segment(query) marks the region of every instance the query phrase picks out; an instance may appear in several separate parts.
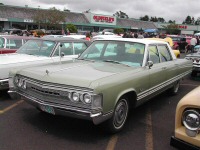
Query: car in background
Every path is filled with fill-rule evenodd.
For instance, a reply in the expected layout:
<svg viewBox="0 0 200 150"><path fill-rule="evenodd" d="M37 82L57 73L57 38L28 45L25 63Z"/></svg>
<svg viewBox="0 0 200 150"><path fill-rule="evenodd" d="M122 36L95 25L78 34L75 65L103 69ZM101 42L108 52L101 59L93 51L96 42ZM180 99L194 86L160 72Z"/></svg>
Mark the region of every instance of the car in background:
<svg viewBox="0 0 200 150"><path fill-rule="evenodd" d="M127 120L128 114L130 109L138 106L155 96L169 89L172 95L178 93L180 81L191 72L192 64L191 60L181 59L177 59L168 43L166 42L141 39L127 38L112 38L107 39L96 40L76 59L60 64L50 64L42 66L22 69L15 69L10 72L9 83L10 88L9 93L13 99L19 98L24 100L31 104L41 111L43 111L55 115L64 114L68 116L80 118L93 121L94 124L98 124L103 123L105 129L112 133L122 130Z"/></svg>
<svg viewBox="0 0 200 150"><path fill-rule="evenodd" d="M8 35L22 35L22 30L21 29L17 29L13 28L14 29L4 29L2 32L3 34Z"/></svg>
<svg viewBox="0 0 200 150"><path fill-rule="evenodd" d="M185 36L173 35L168 35L166 36L172 38L174 45L173 44L173 49L176 49L183 53L185 53L186 47L189 43L188 44L189 40L189 37L186 38Z"/></svg>
<svg viewBox="0 0 200 150"><path fill-rule="evenodd" d="M114 35L97 35L92 37L92 41L99 39L104 39L117 38L121 38L123 37L118 35L112 34Z"/></svg>
<svg viewBox="0 0 200 150"><path fill-rule="evenodd" d="M52 38L39 38L31 39L28 41L17 50L16 53L8 54L4 54L0 55L0 90L7 89L8 89L8 84L9 72L11 69L31 67L32 66L37 66L46 64L51 63L60 63L63 61L70 60L74 58L77 58L79 54L83 52L90 44L90 42L85 40L81 40L69 38L54 38L50 37Z"/></svg>
<svg viewBox="0 0 200 150"><path fill-rule="evenodd" d="M175 147L181 150L199 150L200 148L200 104L199 100L200 96L200 86L199 86L183 97L179 102L176 109L175 124L175 134L171 138L170 144Z"/></svg>
<svg viewBox="0 0 200 150"><path fill-rule="evenodd" d="M17 49L18 49L30 39L34 39L33 38L24 36L8 35L1 35L0 38L0 54L13 53L17 51Z"/></svg>
<svg viewBox="0 0 200 150"><path fill-rule="evenodd" d="M147 38L145 39L153 40L164 41L168 43L172 49L174 53L177 58L180 58L180 51L179 50L175 50L172 48L174 44L173 45L173 40L169 37L167 37L163 39L161 38Z"/></svg>
<svg viewBox="0 0 200 150"><path fill-rule="evenodd" d="M194 61L193 62L193 66L191 75L192 77L196 77L198 74L199 72L200 74L200 46L195 46L194 53L187 54L185 57L186 59Z"/></svg>
<svg viewBox="0 0 200 150"><path fill-rule="evenodd" d="M68 37L76 39L86 39L86 35L81 35L76 34L72 35L65 35L62 37Z"/></svg>

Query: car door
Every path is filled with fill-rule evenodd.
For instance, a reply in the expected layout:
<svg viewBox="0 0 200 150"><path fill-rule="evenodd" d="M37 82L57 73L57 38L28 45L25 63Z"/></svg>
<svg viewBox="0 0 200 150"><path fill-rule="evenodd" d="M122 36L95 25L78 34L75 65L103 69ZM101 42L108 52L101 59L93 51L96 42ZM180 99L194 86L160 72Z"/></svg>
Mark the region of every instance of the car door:
<svg viewBox="0 0 200 150"><path fill-rule="evenodd" d="M173 60L173 59L169 50L169 47L165 44L161 44L163 45L158 45L157 47L160 54L161 61L162 67L162 69L165 73L166 71L166 81L165 86L169 85L174 80L173 77L175 77L177 74L178 68L177 70L177 65Z"/></svg>
<svg viewBox="0 0 200 150"><path fill-rule="evenodd" d="M161 89L165 86L165 82L167 78L167 64L163 64L160 57L160 53L159 53L157 45L149 45L148 49L149 55L149 61L151 61L153 62L153 66L149 69L149 78L150 84L149 95L153 96L154 95L155 95L162 90Z"/></svg>

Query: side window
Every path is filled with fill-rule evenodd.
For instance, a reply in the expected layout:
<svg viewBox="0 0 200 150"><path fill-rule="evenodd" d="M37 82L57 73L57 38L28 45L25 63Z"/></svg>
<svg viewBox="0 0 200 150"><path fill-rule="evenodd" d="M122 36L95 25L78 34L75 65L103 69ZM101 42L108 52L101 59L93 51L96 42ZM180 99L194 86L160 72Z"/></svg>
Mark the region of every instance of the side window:
<svg viewBox="0 0 200 150"><path fill-rule="evenodd" d="M54 55L55 56L59 56L59 50L60 48L60 52L63 53L65 54L63 55L73 55L73 47L72 43L66 42L62 43L61 42L60 46L57 47L55 52Z"/></svg>
<svg viewBox="0 0 200 150"><path fill-rule="evenodd" d="M13 49L17 49L22 46L22 41L20 38L19 40L15 39L9 39L11 40L7 40L6 48Z"/></svg>
<svg viewBox="0 0 200 150"><path fill-rule="evenodd" d="M87 47L85 43L74 43L74 49L75 55L77 55L83 52Z"/></svg>
<svg viewBox="0 0 200 150"><path fill-rule="evenodd" d="M162 63L163 62L169 61L172 60L171 56L167 47L167 45L159 45L158 48L160 55Z"/></svg>
<svg viewBox="0 0 200 150"><path fill-rule="evenodd" d="M160 60L158 51L155 45L152 45L148 47L149 55L149 60L153 62L154 64L159 63L160 63Z"/></svg>

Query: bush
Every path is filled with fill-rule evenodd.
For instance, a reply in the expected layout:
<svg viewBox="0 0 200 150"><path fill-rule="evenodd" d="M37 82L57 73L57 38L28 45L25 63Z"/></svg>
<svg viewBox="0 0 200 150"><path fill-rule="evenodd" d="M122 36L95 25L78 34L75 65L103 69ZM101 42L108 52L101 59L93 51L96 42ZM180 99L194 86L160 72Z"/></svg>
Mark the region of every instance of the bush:
<svg viewBox="0 0 200 150"><path fill-rule="evenodd" d="M124 32L125 31L121 28L116 28L116 30L115 28L113 32L116 34L123 34Z"/></svg>

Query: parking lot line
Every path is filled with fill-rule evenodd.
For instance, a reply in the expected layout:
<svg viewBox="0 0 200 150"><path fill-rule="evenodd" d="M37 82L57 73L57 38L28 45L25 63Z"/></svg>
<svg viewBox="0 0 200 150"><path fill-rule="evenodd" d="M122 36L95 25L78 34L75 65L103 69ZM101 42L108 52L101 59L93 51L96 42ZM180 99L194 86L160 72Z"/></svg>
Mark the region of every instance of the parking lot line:
<svg viewBox="0 0 200 150"><path fill-rule="evenodd" d="M110 139L107 146L106 150L114 150L115 147L118 139L118 136L117 135L113 135Z"/></svg>
<svg viewBox="0 0 200 150"><path fill-rule="evenodd" d="M151 110L152 109L148 108L146 116L146 128L145 143L145 150L153 150L153 139L152 124Z"/></svg>
<svg viewBox="0 0 200 150"><path fill-rule="evenodd" d="M2 110L0 110L0 115L10 110L23 102L25 101L21 100L17 102Z"/></svg>

